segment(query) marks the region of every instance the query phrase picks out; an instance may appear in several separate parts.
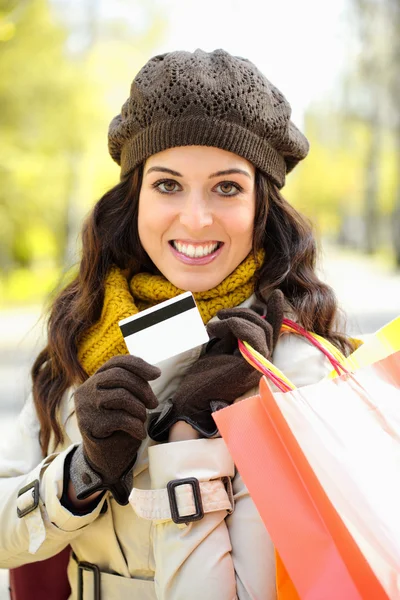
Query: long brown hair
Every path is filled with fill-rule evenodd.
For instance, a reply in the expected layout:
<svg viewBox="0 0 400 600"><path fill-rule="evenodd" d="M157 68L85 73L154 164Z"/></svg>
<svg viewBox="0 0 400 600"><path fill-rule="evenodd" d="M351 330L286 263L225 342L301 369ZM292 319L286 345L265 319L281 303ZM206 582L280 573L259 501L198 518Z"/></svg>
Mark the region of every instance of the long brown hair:
<svg viewBox="0 0 400 600"><path fill-rule="evenodd" d="M157 272L141 245L137 227L139 197L143 168L139 165L128 179L116 185L99 200L85 221L82 232L82 255L77 276L61 291L52 304L48 321L48 344L39 354L32 368L33 396L41 427L40 442L44 456L48 451L50 436L53 431L55 445L63 441L63 431L57 419L57 411L64 393L70 386L82 383L88 377L77 358L79 340L83 333L100 318L104 296L104 282L108 271L113 264L124 270L128 278L141 271ZM316 274L316 245L311 226L283 197L276 186L260 172L256 171L256 210L253 241L253 251L264 246L266 258L256 280L256 294L277 288L281 289L296 315L299 323L309 330L324 336L347 354L352 345L344 335L336 331L337 305L333 290L319 280Z"/></svg>
<svg viewBox="0 0 400 600"><path fill-rule="evenodd" d="M260 289L266 294L276 288L281 289L301 325L306 329L322 336L330 341L347 356L354 348L352 341L339 331L345 327L345 316L339 311L336 297L332 288L320 280L316 273L318 250L312 224L291 205L287 202L273 182L258 171L256 175L256 214L253 238L253 253L262 246L265 250L265 258L263 266L259 271L255 287L256 296L260 297Z"/></svg>

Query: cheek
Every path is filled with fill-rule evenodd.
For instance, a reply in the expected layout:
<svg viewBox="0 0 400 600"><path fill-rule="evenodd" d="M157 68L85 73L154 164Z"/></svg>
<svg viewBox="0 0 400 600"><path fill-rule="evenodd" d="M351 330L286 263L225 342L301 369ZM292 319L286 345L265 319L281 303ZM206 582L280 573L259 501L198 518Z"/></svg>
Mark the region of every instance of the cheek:
<svg viewBox="0 0 400 600"><path fill-rule="evenodd" d="M254 222L255 214L254 209L244 206L245 207L237 208L230 216L225 223L227 223L226 228L230 232L231 236L243 236L243 241L248 241L249 238L252 238L254 227Z"/></svg>
<svg viewBox="0 0 400 600"><path fill-rule="evenodd" d="M151 198L147 197L145 193L142 193L139 198L138 223L138 228L139 238L143 247L148 251L148 246L155 231L157 231L156 217L159 213L153 206Z"/></svg>
<svg viewBox="0 0 400 600"><path fill-rule="evenodd" d="M154 242L161 239L174 217L171 210L166 207L164 203L156 198L155 199L153 194L148 196L144 193L139 196L138 225L138 231L140 240L144 248L151 242Z"/></svg>

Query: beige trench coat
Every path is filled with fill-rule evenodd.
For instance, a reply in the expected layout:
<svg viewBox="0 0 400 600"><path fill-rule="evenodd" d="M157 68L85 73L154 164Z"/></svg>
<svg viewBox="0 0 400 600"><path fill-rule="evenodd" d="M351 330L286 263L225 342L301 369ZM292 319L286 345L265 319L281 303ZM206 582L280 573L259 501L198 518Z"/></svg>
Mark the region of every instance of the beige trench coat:
<svg viewBox="0 0 400 600"><path fill-rule="evenodd" d="M101 600L133 599L138 600L272 600L276 598L274 549L270 538L221 438L184 441L171 444L156 444L148 439L143 442L134 471L134 487L140 490L164 489L168 481L193 476L201 482L217 480L222 477L231 477L235 502L234 512L229 515L226 508L206 513L202 519L187 525L178 525L170 519L146 519L138 516L131 505L121 506L107 493L93 512L80 516L71 513L59 503L63 487L64 458L81 439L73 409L73 395L65 393L60 412L65 434L64 444L42 460L38 438L39 426L32 400L28 400L13 429L1 443L0 458L0 568L10 568L51 557L70 543L77 560L91 563L100 569ZM281 337L274 353L274 362L298 387L319 381L331 368L323 355L303 339L288 334ZM163 363L161 377L151 384L161 404L171 396L186 370L199 356L201 349L197 348ZM19 519L16 508L32 507L32 487L17 499L19 490L38 479L38 506ZM83 570L83 599L94 600L93 571ZM71 600L77 599L77 562L71 558L68 570L72 591Z"/></svg>

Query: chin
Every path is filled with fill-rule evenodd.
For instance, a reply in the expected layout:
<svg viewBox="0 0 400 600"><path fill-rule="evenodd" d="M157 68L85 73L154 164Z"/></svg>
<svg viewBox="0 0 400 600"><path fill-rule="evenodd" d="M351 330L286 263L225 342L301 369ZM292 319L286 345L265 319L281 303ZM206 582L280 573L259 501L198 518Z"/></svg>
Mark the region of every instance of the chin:
<svg viewBox="0 0 400 600"><path fill-rule="evenodd" d="M175 278L174 281L170 279L171 283L177 287L185 291L189 291L193 293L202 292L209 290L217 286L222 281L214 277L206 277L198 275L194 275L190 277Z"/></svg>

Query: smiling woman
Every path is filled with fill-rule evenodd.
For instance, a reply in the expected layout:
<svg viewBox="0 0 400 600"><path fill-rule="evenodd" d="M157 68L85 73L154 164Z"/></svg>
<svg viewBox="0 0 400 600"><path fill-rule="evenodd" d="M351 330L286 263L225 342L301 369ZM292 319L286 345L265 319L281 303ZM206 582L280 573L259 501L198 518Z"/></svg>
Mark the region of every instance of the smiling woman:
<svg viewBox="0 0 400 600"><path fill-rule="evenodd" d="M252 247L255 206L255 170L252 164L237 155L222 149L202 146L188 146L169 149L151 156L145 163L143 182L139 198L138 226L140 241L145 251L164 277L180 289L200 292L213 288L229 275L248 255ZM165 177L160 180L160 172Z"/></svg>
<svg viewBox="0 0 400 600"><path fill-rule="evenodd" d="M46 560L70 545L68 573L72 600L88 598L157 600L274 600L283 567L275 560L274 545L216 427L213 412L254 393L261 377L238 353L238 340L243 340L282 369L297 387L317 381L332 369L330 363L302 338L280 333L284 313L347 352L352 344L337 330L335 293L316 277L316 248L310 225L280 194L287 175L308 153L308 141L291 121L291 105L251 62L221 51L172 52L152 58L135 77L128 99L109 127L109 152L121 168L121 180L97 202L82 229L82 255L78 275L54 300L48 323L48 342L32 366L33 393L0 457L0 567L13 568L13 583L25 578L32 593L32 576L22 565L38 561L33 582L43 590L38 596L47 600L63 600L59 592L49 593L48 574L57 572ZM192 291L211 342L154 366L128 353L117 322L178 295L183 291Z"/></svg>

